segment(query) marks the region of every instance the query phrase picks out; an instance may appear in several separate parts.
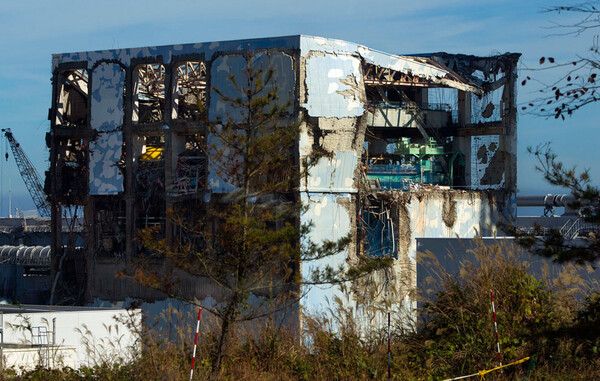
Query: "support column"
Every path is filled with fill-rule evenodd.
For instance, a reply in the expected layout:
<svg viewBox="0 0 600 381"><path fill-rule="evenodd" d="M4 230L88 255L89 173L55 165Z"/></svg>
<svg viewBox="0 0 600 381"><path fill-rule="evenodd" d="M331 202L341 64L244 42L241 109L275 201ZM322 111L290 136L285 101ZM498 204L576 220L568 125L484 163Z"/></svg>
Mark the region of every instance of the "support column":
<svg viewBox="0 0 600 381"><path fill-rule="evenodd" d="M126 255L127 270L131 270L131 265L132 259L135 255L135 247L134 243L135 235L135 197L134 192L135 188L134 173L134 147L132 127L132 121L134 77L133 69L131 66L126 69L126 82L123 106L124 116L124 121L122 129L124 144L125 142L125 177L124 198L126 205Z"/></svg>
<svg viewBox="0 0 600 381"><path fill-rule="evenodd" d="M459 126L463 126L467 125L471 123L471 93L458 90L458 112Z"/></svg>
<svg viewBox="0 0 600 381"><path fill-rule="evenodd" d="M165 166L165 182L164 186L165 192L164 196L165 202L165 223L164 232L167 242L172 242L173 224L168 217L167 212L173 209L174 203L173 198L169 194L169 190L173 182L173 166L172 164L174 155L173 150L173 131L172 108L172 102L173 96L172 91L167 90L173 88L173 69L168 65L165 72L165 90L165 110L163 111L164 119L164 136L165 142L163 155Z"/></svg>

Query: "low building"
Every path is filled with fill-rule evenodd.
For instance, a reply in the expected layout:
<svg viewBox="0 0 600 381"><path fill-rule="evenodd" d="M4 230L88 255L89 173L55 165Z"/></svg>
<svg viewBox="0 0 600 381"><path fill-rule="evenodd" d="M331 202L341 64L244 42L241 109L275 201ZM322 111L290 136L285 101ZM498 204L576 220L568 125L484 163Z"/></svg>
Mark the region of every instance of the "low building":
<svg viewBox="0 0 600 381"><path fill-rule="evenodd" d="M77 369L82 366L91 366L130 360L138 355L141 350L141 343L139 339L139 332L141 328L141 311L110 308L74 307L35 305L0 305L0 326L2 341L0 345L0 358L4 369L10 368L30 370L39 365L50 368L61 368L67 366Z"/></svg>

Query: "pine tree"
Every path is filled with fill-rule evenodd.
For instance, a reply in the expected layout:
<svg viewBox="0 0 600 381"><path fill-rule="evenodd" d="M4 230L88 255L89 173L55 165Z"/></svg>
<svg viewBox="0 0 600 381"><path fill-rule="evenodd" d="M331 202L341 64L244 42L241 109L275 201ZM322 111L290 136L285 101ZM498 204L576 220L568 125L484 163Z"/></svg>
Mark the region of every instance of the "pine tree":
<svg viewBox="0 0 600 381"><path fill-rule="evenodd" d="M221 329L212 365L213 377L218 375L227 343L237 323L264 317L271 317L297 304L301 296L302 285L343 283L390 264L387 258L361 258L350 268L322 267L310 274L300 274L300 263L332 256L343 252L353 237L348 236L336 241L312 242L308 237L311 227L300 223L300 215L303 211L298 188L302 174L297 152L300 122L291 112L291 101L283 103L278 98L278 88L273 67L258 66L255 55L247 54L247 65L241 82L235 74L229 75L229 81L239 96L231 97L217 88L213 89L238 117L216 122L206 122L210 139L205 148L209 157L211 170L223 181L230 185L232 190L224 194L212 194L211 202L205 209L201 218L190 218L172 210L169 217L182 232L174 242L155 241L152 229L140 232L140 240L148 251L162 255L172 261L173 266L195 276L209 278L224 292L225 297L214 306L202 306L220 319ZM166 291L172 296L177 297L177 288L169 279L140 271L136 280ZM250 295L259 296L262 302L249 303ZM311 162L301 165L309 171ZM319 158L313 156L309 161L314 162Z"/></svg>

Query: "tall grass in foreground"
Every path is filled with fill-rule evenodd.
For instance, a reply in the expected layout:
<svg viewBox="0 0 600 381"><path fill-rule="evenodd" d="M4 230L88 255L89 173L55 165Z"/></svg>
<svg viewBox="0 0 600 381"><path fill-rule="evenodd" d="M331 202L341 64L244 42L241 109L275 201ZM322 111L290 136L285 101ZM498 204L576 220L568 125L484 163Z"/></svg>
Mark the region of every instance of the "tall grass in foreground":
<svg viewBox="0 0 600 381"><path fill-rule="evenodd" d="M504 364L531 355L536 360L505 369L502 379L555 380L583 380L600 379L600 297L597 286L583 280L569 267L559 274L536 277L531 275L519 249L507 245L487 246L480 244L471 252L473 260L461 263L459 275L447 274L431 255L423 255L434 274L430 285L420 296L420 318L416 329L393 317L392 336L392 377L396 380L434 380L470 374L497 366L497 358L490 303L490 291L494 290ZM365 327L357 322L353 311L338 300L334 302L328 315L306 317L301 338L273 321L266 320L260 325L240 330L228 348L219 380L387 380L387 327ZM108 359L91 368L54 370L40 369L21 373L11 370L0 376L0 380L188 380L191 358L192 318L170 309L160 318L173 324L167 329L145 329L140 335L144 350L127 363L113 363ZM209 379L211 353L215 350L218 321L203 317L203 325L215 326L202 334L196 360L195 380ZM485 379L500 379L499 373L490 373Z"/></svg>

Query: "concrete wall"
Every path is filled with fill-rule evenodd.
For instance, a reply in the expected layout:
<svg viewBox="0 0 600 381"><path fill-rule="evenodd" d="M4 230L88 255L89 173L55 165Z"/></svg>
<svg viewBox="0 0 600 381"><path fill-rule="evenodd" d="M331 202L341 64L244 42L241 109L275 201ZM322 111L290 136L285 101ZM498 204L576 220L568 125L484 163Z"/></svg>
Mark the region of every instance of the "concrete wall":
<svg viewBox="0 0 600 381"><path fill-rule="evenodd" d="M498 230L498 222L509 219L512 202L509 194L502 192L443 190L432 188L418 191L404 192L391 191L374 194L375 202L383 204L383 210L389 210L392 216L395 242L387 243L396 245L397 258L391 269L379 272L369 277L360 284L354 285L353 290L356 302L365 306L366 310L375 311L363 318L365 324L382 324L385 316L377 311L377 306L388 306L397 312L401 312L409 318L417 318L415 313L417 293L420 289L418 282L419 271L417 266L418 250L417 242L423 238L451 237L470 238L483 235L487 236L495 234Z"/></svg>
<svg viewBox="0 0 600 381"><path fill-rule="evenodd" d="M25 345L40 344L36 335L32 336L32 331L27 327L43 327L49 332L47 338L43 343L52 344L52 337L53 319L56 319L56 335L55 346L62 347L72 347L76 352L76 368L83 365L92 366L104 361L111 362L121 359L128 361L138 354L141 349L141 344L136 334L132 329L141 329L141 310L131 310L131 318L126 310L120 309L100 309L79 307L75 308L70 308L47 306L24 306L20 308L4 308L0 305L0 310L4 310L4 343ZM130 326L113 318L119 317L131 322Z"/></svg>
<svg viewBox="0 0 600 381"><path fill-rule="evenodd" d="M78 369L77 358L77 350L73 347L39 347L11 346L3 348L2 352L4 360L4 369L12 368L19 372L22 370L30 371L40 366L52 369L58 369L68 367Z"/></svg>

